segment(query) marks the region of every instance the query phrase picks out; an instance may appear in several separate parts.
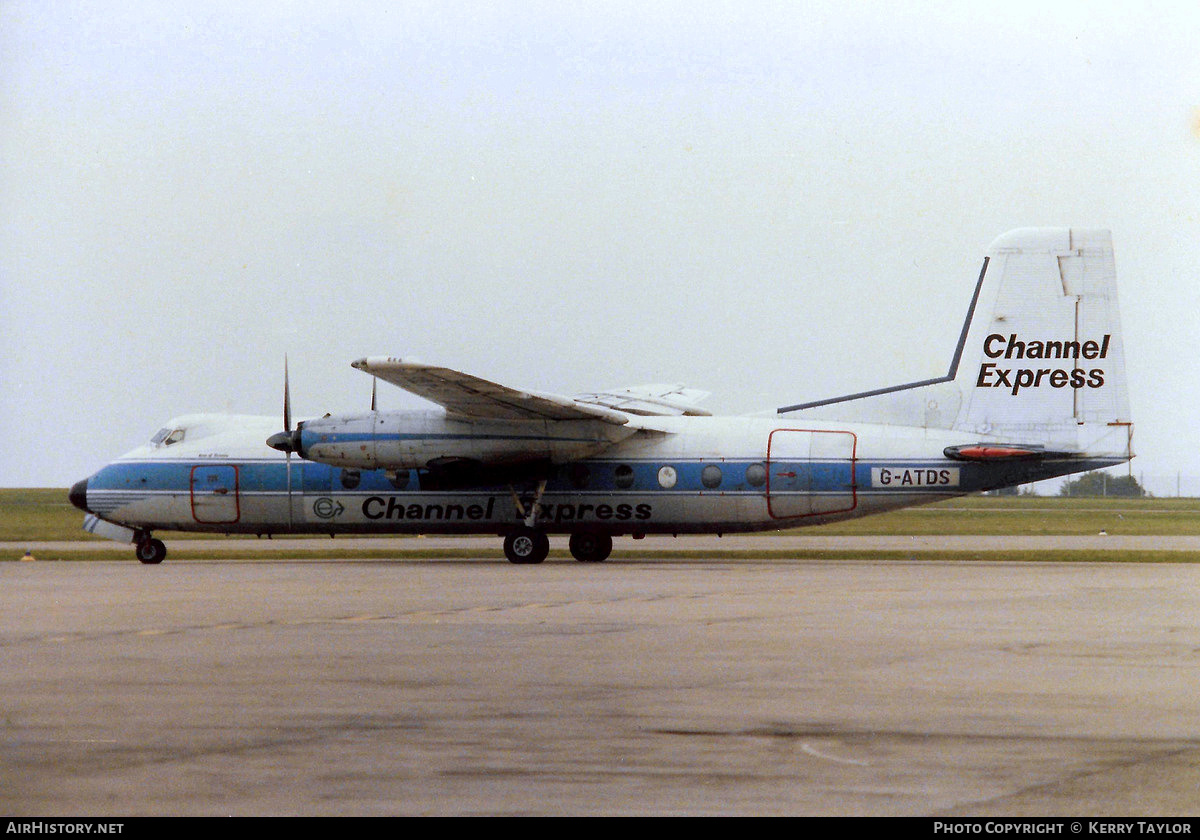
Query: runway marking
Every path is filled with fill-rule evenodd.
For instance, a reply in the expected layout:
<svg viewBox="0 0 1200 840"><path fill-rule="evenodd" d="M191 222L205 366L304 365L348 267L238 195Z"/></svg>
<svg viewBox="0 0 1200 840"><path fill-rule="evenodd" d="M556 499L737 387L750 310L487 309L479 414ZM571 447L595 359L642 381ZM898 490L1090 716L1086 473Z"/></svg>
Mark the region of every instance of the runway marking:
<svg viewBox="0 0 1200 840"><path fill-rule="evenodd" d="M856 760L840 758L824 754L809 745L806 743L801 746L802 752L814 757L842 764L866 767L871 763Z"/></svg>

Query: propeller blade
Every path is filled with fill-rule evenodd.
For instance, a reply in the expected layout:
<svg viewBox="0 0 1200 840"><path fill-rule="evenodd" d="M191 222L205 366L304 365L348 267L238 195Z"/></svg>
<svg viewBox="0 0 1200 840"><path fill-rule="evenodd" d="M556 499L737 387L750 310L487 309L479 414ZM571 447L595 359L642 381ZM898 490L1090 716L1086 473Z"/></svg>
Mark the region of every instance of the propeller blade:
<svg viewBox="0 0 1200 840"><path fill-rule="evenodd" d="M377 407L376 395L377 391L377 377L373 376L372 381L371 412L377 412Z"/></svg>
<svg viewBox="0 0 1200 840"><path fill-rule="evenodd" d="M292 453L299 451L301 437L299 427L293 431L291 417L290 382L287 357L285 354L285 373L283 411L283 415L285 430L269 437L265 443L272 448L287 453L288 457L289 483L290 488L290 458Z"/></svg>
<svg viewBox="0 0 1200 840"><path fill-rule="evenodd" d="M291 423L290 386L288 368L288 359L285 353L285 380L283 410L285 431L290 433L292 428Z"/></svg>

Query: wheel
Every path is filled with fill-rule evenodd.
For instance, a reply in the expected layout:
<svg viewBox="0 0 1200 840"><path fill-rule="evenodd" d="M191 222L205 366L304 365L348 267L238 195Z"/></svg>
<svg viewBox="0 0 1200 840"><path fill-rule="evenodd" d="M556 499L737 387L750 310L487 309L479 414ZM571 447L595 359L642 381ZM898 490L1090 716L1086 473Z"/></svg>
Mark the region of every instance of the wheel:
<svg viewBox="0 0 1200 840"><path fill-rule="evenodd" d="M521 527L509 533L504 539L504 549L507 559L514 564L538 564L544 561L549 551L549 539L543 532L531 528Z"/></svg>
<svg viewBox="0 0 1200 840"><path fill-rule="evenodd" d="M162 562L165 557L167 552L164 544L161 540L155 539L147 539L138 543L136 549L136 555L138 560L144 564L158 564Z"/></svg>
<svg viewBox="0 0 1200 840"><path fill-rule="evenodd" d="M549 551L549 539L543 532L525 527L521 527L509 533L504 539L504 549L507 559L514 564L537 564L544 561Z"/></svg>
<svg viewBox="0 0 1200 840"><path fill-rule="evenodd" d="M611 552L613 545L612 537L606 534L588 532L576 532L570 536L569 546L571 553L579 562L602 562L607 559Z"/></svg>

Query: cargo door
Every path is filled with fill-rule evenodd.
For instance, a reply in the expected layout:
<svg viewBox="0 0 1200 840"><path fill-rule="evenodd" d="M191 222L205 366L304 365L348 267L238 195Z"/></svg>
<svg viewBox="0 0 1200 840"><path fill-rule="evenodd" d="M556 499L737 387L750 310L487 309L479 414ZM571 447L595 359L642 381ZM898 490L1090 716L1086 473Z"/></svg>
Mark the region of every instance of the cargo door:
<svg viewBox="0 0 1200 840"><path fill-rule="evenodd" d="M856 436L851 432L795 429L776 429L768 436L767 489L768 512L774 519L791 519L852 511L857 505L854 472Z"/></svg>

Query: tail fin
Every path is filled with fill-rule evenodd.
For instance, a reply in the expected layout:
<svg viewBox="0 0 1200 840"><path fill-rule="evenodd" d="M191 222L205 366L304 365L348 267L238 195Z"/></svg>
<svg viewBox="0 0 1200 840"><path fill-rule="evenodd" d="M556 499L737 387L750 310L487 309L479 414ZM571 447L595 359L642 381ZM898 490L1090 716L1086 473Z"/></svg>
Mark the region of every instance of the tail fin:
<svg viewBox="0 0 1200 840"><path fill-rule="evenodd" d="M1103 230L1027 228L1013 231L996 239L989 248L947 376L833 399L780 408L779 412L803 412L805 417L953 429L994 439L1044 446L1049 449L1129 457L1129 411L1111 235Z"/></svg>

